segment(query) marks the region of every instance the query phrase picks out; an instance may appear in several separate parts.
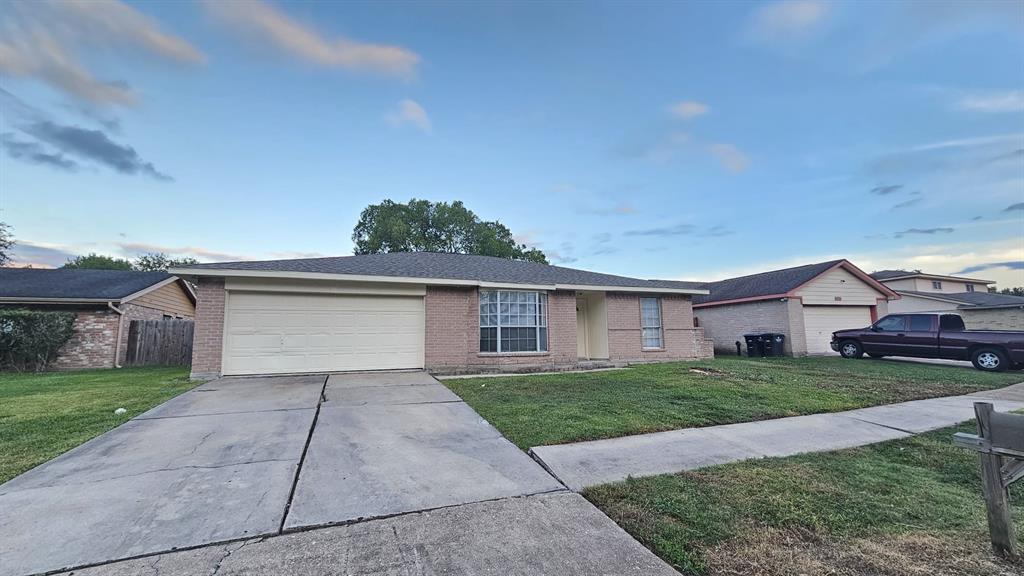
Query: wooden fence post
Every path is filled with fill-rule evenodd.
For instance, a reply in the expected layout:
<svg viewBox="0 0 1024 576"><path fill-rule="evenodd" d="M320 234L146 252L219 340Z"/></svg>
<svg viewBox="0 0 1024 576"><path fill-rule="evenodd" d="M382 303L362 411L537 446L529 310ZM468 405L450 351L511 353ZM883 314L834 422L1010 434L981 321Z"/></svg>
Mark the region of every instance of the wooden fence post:
<svg viewBox="0 0 1024 576"><path fill-rule="evenodd" d="M981 453L981 473L983 490L992 545L995 552L1002 556L1012 556L1016 554L1016 539L1009 501L1008 486L1004 485L1002 474L1002 456L990 453ZM992 404L979 402L974 404L980 438L992 438L991 426Z"/></svg>

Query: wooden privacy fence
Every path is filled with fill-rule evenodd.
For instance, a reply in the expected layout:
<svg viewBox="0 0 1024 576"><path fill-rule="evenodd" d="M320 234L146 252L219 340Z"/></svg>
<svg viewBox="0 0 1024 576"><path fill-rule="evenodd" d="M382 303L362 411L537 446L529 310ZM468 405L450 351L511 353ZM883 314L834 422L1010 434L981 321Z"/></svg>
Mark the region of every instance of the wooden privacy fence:
<svg viewBox="0 0 1024 576"><path fill-rule="evenodd" d="M163 320L132 320L129 326L125 366L169 365L186 366L191 365L194 324L193 320L182 320L167 319Z"/></svg>

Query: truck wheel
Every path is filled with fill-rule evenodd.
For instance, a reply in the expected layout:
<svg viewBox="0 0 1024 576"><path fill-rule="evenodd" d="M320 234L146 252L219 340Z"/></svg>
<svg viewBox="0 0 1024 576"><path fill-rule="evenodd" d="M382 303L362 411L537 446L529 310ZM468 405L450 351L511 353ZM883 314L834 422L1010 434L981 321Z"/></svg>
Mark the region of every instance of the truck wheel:
<svg viewBox="0 0 1024 576"><path fill-rule="evenodd" d="M972 353L972 362L975 368L983 371L996 372L1000 372L1005 371L1008 367L1009 362L1005 355L1001 350L994 348L981 348Z"/></svg>
<svg viewBox="0 0 1024 576"><path fill-rule="evenodd" d="M862 357L863 351L859 343L854 340L846 340L839 343L839 351L842 357L850 359L858 359Z"/></svg>

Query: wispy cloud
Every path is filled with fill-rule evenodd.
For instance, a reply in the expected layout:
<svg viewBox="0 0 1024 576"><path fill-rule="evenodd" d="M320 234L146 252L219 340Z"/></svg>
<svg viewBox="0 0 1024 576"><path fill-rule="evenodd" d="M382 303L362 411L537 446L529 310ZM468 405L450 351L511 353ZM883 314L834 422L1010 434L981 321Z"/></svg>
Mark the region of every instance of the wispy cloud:
<svg viewBox="0 0 1024 576"><path fill-rule="evenodd" d="M44 142L69 155L101 164L123 174L142 174L164 181L171 181L171 177L155 168L152 163L143 160L132 146L118 144L110 139L105 133L99 130L90 130L77 127L57 124L48 120L41 120L21 127L22 131Z"/></svg>
<svg viewBox="0 0 1024 576"><path fill-rule="evenodd" d="M27 162L68 171L78 169L83 161L102 165L124 174L141 174L165 181L173 180L170 176L156 169L152 163L144 160L131 146L115 143L105 132L57 123L42 112L26 104L11 93L0 88L0 104L7 114L7 119L25 136L29 136L34 140L23 140L10 133L0 135L0 143L9 157Z"/></svg>
<svg viewBox="0 0 1024 576"><path fill-rule="evenodd" d="M722 225L715 225L699 233L698 235L704 237L722 237L731 235L736 232Z"/></svg>
<svg viewBox="0 0 1024 576"><path fill-rule="evenodd" d="M968 274L996 268L1003 268L1011 270L1024 270L1024 261L1008 261L1006 262L991 262L967 267L954 273L955 274Z"/></svg>
<svg viewBox="0 0 1024 576"><path fill-rule="evenodd" d="M313 27L293 19L282 11L268 3L257 0L234 1L204 0L204 6L220 20L257 38L290 55L321 66L359 71L365 71L411 78L421 59L419 55L401 46L362 42L339 36L332 38L327 37Z"/></svg>
<svg viewBox="0 0 1024 576"><path fill-rule="evenodd" d="M660 237L669 236L678 236L691 234L698 229L695 225L687 224L678 224L673 226L631 230L628 230L623 233L626 236L656 236Z"/></svg>
<svg viewBox="0 0 1024 576"><path fill-rule="evenodd" d="M1005 212L1024 211L1024 202L1016 203L1009 206L1003 210Z"/></svg>
<svg viewBox="0 0 1024 576"><path fill-rule="evenodd" d="M914 206L921 203L924 200L921 198L913 198L893 205L892 210L897 210Z"/></svg>
<svg viewBox="0 0 1024 576"><path fill-rule="evenodd" d="M31 266L35 268L53 268L61 266L69 259L75 257L77 253L61 245L41 243L34 243L20 238L11 251L12 260L11 265L15 267Z"/></svg>
<svg viewBox="0 0 1024 576"><path fill-rule="evenodd" d="M737 173L744 171L749 165L749 161L748 157L732 144L722 143L713 144L708 147L709 152L728 170L732 172Z"/></svg>
<svg viewBox="0 0 1024 576"><path fill-rule="evenodd" d="M96 0L88 2L75 2L51 0L7 1L0 20L0 73L12 76L34 78L74 97L98 104L131 105L137 100L137 93L124 82L98 79L78 61L82 51L127 47L143 51L171 61L192 64L204 62L205 56L186 41L162 31L156 22L129 6L115 0Z"/></svg>
<svg viewBox="0 0 1024 576"><path fill-rule="evenodd" d="M763 5L753 13L746 33L752 40L768 43L780 42L787 43L805 39L818 29L830 9L828 2L816 0L784 0Z"/></svg>
<svg viewBox="0 0 1024 576"><path fill-rule="evenodd" d="M249 256L221 252L194 246L172 246L138 242L125 242L115 244L124 254L132 257L147 253L162 253L178 257L190 257L206 261L236 261L251 260Z"/></svg>
<svg viewBox="0 0 1024 576"><path fill-rule="evenodd" d="M958 99L955 105L958 109L977 112L992 113L1024 112L1024 90L1007 90L1002 91L971 92Z"/></svg>
<svg viewBox="0 0 1024 576"><path fill-rule="evenodd" d="M576 213L580 214L597 215L603 216L612 215L619 215L621 216L634 214L638 211L632 204L623 201L610 206L598 207L590 205L582 205L575 208Z"/></svg>
<svg viewBox="0 0 1024 576"><path fill-rule="evenodd" d="M882 195L889 195L894 193L898 191L903 188L903 184L896 184L894 185L880 185L873 188L870 191L871 194Z"/></svg>
<svg viewBox="0 0 1024 576"><path fill-rule="evenodd" d="M11 133L2 133L0 137L0 144L9 157L27 162L51 167L67 171L73 171L78 168L78 164L61 153L48 151L38 142L20 140Z"/></svg>
<svg viewBox="0 0 1024 576"><path fill-rule="evenodd" d="M705 114L710 111L710 107L703 103L695 101L681 101L670 106L669 111L674 117L684 120L688 120Z"/></svg>
<svg viewBox="0 0 1024 576"><path fill-rule="evenodd" d="M386 120L391 124L395 126L411 125L416 127L425 132L431 132L432 128L432 123L425 109L418 103L410 99L404 99L398 103L397 108L386 115Z"/></svg>
<svg viewBox="0 0 1024 576"><path fill-rule="evenodd" d="M908 235L925 235L948 234L952 233L956 230L951 227L937 227L933 228L911 228L894 233L893 238L901 238Z"/></svg>

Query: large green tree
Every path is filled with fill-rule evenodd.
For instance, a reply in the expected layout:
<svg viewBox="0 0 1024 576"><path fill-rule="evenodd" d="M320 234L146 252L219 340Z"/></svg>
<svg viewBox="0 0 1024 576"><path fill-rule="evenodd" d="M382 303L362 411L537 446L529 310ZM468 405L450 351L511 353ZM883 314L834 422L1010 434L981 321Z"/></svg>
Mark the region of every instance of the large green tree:
<svg viewBox="0 0 1024 576"><path fill-rule="evenodd" d="M11 261L10 251L14 244L14 239L10 231L10 226L4 222L0 222L0 266L3 266L7 264Z"/></svg>
<svg viewBox="0 0 1024 576"><path fill-rule="evenodd" d="M126 259L121 259L94 253L77 256L73 258L69 258L62 268L71 269L94 269L117 270L133 270L132 263Z"/></svg>
<svg viewBox="0 0 1024 576"><path fill-rule="evenodd" d="M62 268L149 271L165 271L172 267L197 264L197 260L193 258L172 258L164 253L150 253L142 254L133 261L94 253L69 259Z"/></svg>
<svg viewBox="0 0 1024 576"><path fill-rule="evenodd" d="M1002 294L1017 296L1024 296L1024 287L1013 287L1011 288L1004 288L998 292Z"/></svg>
<svg viewBox="0 0 1024 576"><path fill-rule="evenodd" d="M133 262L133 269L140 271L166 271L170 268L195 264L200 263L194 258L172 258L164 253L148 253L140 256Z"/></svg>
<svg viewBox="0 0 1024 576"><path fill-rule="evenodd" d="M516 242L510 230L498 221L483 221L460 201L450 203L412 199L406 204L387 200L364 209L352 235L356 254L423 251L485 255L511 259L548 263L542 251Z"/></svg>

